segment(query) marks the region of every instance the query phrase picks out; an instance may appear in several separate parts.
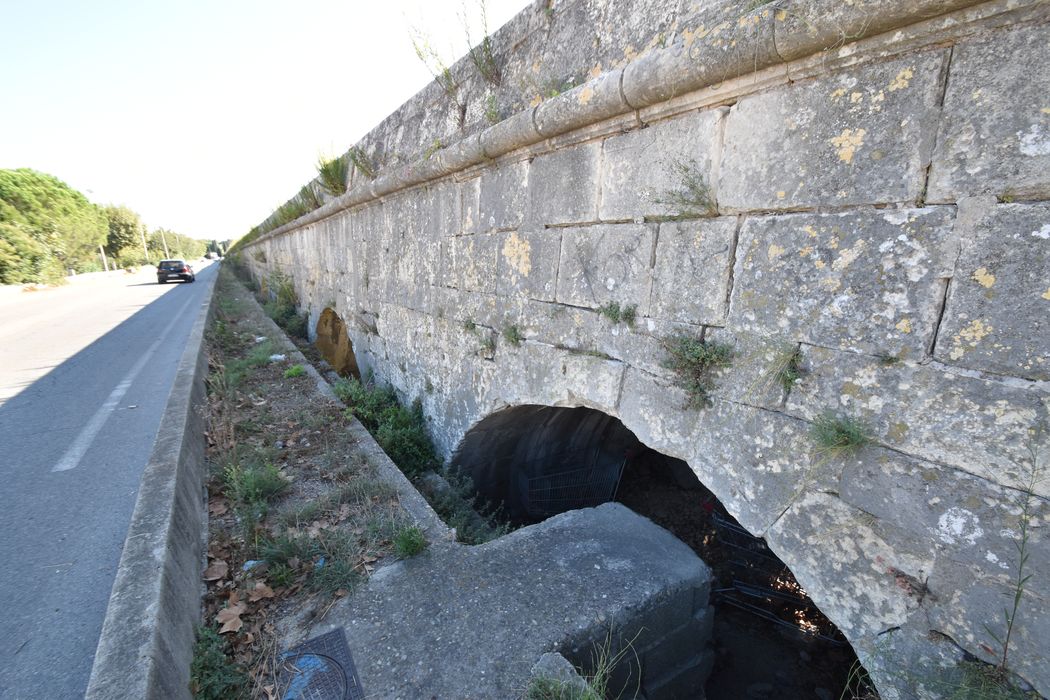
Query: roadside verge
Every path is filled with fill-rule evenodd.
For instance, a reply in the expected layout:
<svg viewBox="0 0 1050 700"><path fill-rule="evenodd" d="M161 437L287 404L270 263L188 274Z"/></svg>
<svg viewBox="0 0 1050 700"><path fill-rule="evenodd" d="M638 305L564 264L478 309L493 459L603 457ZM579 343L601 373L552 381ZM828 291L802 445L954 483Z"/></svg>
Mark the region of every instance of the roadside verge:
<svg viewBox="0 0 1050 700"><path fill-rule="evenodd" d="M130 698L153 699L190 698L189 683L195 628L200 619L201 591L200 573L207 523L204 490L206 472L203 411L207 359L202 351L204 335L210 316L217 273L207 281L209 285L180 361L154 446L140 483L139 491L106 613L85 698L92 699Z"/></svg>

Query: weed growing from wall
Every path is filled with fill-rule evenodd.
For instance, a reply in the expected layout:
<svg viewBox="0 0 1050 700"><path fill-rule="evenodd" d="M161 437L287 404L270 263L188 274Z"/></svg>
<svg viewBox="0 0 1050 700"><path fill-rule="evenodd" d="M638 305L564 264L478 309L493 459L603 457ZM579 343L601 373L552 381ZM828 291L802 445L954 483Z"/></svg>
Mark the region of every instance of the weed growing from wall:
<svg viewBox="0 0 1050 700"><path fill-rule="evenodd" d="M484 35L482 42L475 47L471 36L470 23L464 13L461 13L460 18L465 34L468 47L468 54L472 63L479 74L486 82L495 87L499 87L502 79L501 72L493 52L491 38L488 30L487 19L487 10L485 0L479 0L478 5L480 13L481 28Z"/></svg>
<svg viewBox="0 0 1050 700"><path fill-rule="evenodd" d="M670 219L675 220L717 216L717 206L714 196L702 173L701 168L695 160L685 161L674 160L670 166L676 181L676 186L663 192L654 200L656 204L662 205L671 210Z"/></svg>
<svg viewBox="0 0 1050 700"><path fill-rule="evenodd" d="M362 174L370 180L374 179L377 174L376 169L372 162L360 147L353 147L348 152L347 156L350 161L358 172Z"/></svg>
<svg viewBox="0 0 1050 700"><path fill-rule="evenodd" d="M840 415L825 410L814 422L810 431L810 437L816 447L817 452L825 455L829 459L851 456L870 443L872 438L869 428L861 421L850 416Z"/></svg>
<svg viewBox="0 0 1050 700"><path fill-rule="evenodd" d="M617 302L613 301L601 306L597 310L599 314L609 319L613 324L624 323L633 328L636 319L637 313L637 305L626 305L622 306Z"/></svg>
<svg viewBox="0 0 1050 700"><path fill-rule="evenodd" d="M678 385L685 390L689 398L688 407L698 409L707 407L710 403L710 392L713 388L713 371L731 365L734 349L728 344L713 342L707 342L691 336L682 334L665 338L662 342L668 356L662 363L664 367L673 371L678 379Z"/></svg>
<svg viewBox="0 0 1050 700"><path fill-rule="evenodd" d="M785 392L789 392L795 384L803 375L802 364L802 355L800 347L791 347L778 354L773 366L773 376Z"/></svg>
<svg viewBox="0 0 1050 700"><path fill-rule="evenodd" d="M350 159L346 157L338 157L330 159L320 158L316 166L321 188L334 198L346 193L349 176Z"/></svg>
<svg viewBox="0 0 1050 700"><path fill-rule="evenodd" d="M489 124L497 124L500 120L500 112L497 98L495 94L490 94L486 97L485 104L484 115Z"/></svg>
<svg viewBox="0 0 1050 700"><path fill-rule="evenodd" d="M505 340L513 346L520 346L525 339L525 337L517 325L511 324L503 329L502 334Z"/></svg>

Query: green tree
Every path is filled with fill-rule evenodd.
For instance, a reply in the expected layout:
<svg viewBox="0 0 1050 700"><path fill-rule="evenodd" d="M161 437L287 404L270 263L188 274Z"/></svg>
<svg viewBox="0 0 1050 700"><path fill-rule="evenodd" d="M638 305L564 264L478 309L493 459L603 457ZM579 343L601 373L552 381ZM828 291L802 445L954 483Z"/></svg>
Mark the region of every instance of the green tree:
<svg viewBox="0 0 1050 700"><path fill-rule="evenodd" d="M66 269L81 270L94 264L98 246L106 241L108 227L105 214L81 194L56 177L28 169L0 170L0 220L4 252L0 278L22 281L48 281Z"/></svg>
<svg viewBox="0 0 1050 700"><path fill-rule="evenodd" d="M139 215L127 207L110 205L104 208L108 223L108 233L106 242L104 247L107 254L112 257L117 257L124 249L131 249L140 244L140 237L144 227Z"/></svg>

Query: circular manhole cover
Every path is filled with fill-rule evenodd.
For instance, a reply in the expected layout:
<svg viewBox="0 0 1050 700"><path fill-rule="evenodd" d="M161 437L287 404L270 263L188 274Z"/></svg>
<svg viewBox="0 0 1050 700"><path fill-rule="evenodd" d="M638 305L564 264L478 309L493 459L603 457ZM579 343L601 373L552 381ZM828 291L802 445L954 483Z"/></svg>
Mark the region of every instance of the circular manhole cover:
<svg viewBox="0 0 1050 700"><path fill-rule="evenodd" d="M281 700L344 700L348 689L345 670L339 662L327 655L315 653L301 653L286 660L283 667L281 687L285 688Z"/></svg>

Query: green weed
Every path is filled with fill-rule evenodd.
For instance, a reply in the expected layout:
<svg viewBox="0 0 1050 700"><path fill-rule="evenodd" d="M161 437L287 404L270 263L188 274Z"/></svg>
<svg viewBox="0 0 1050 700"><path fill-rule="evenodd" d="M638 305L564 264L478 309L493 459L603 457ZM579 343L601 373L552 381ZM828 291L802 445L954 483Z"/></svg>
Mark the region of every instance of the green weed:
<svg viewBox="0 0 1050 700"><path fill-rule="evenodd" d="M316 166L322 189L330 195L336 197L346 193L349 174L350 160L346 157L338 157L330 159L320 158Z"/></svg>
<svg viewBox="0 0 1050 700"><path fill-rule="evenodd" d="M233 663L227 654L228 648L226 640L215 630L210 627L201 626L197 628L197 632L191 664L190 690L194 697L201 700L228 700L248 697L248 676L239 666Z"/></svg>
<svg viewBox="0 0 1050 700"><path fill-rule="evenodd" d="M243 465L234 463L227 466L223 472L223 480L227 497L242 504L261 503L269 502L288 488L289 483L280 473L275 465L269 462L261 464L253 464Z"/></svg>
<svg viewBox="0 0 1050 700"><path fill-rule="evenodd" d="M624 323L633 328L636 319L637 309L636 305L627 305L621 306L618 302L612 301L604 305L600 306L597 310L599 314L609 319L613 324Z"/></svg>
<svg viewBox="0 0 1050 700"><path fill-rule="evenodd" d="M356 170L362 174L370 180L375 179L377 174L376 169L372 162L360 147L353 147L348 152L347 157L354 166Z"/></svg>
<svg viewBox="0 0 1050 700"><path fill-rule="evenodd" d="M776 380L785 391L790 391L796 382L802 377L803 373L801 364L802 358L801 348L793 347L782 353L778 356L774 364L774 376Z"/></svg>
<svg viewBox="0 0 1050 700"><path fill-rule="evenodd" d="M401 558L406 558L414 556L422 552L427 546L427 541L425 535L421 529L415 526L409 526L398 530L394 536L394 546L396 555Z"/></svg>
<svg viewBox="0 0 1050 700"><path fill-rule="evenodd" d="M869 429L862 421L848 416L838 415L830 411L826 411L816 418L810 430L810 437L816 446L817 452L825 455L829 458L847 457L852 455L871 442L871 435Z"/></svg>
<svg viewBox="0 0 1050 700"><path fill-rule="evenodd" d="M287 379L294 378L304 375L306 371L303 365L299 364L296 364L286 369L283 376Z"/></svg>
<svg viewBox="0 0 1050 700"><path fill-rule="evenodd" d="M525 339L525 337L517 325L512 324L505 327L502 332L504 339L513 346L520 346Z"/></svg>
<svg viewBox="0 0 1050 700"><path fill-rule="evenodd" d="M733 351L731 345L714 342L708 342L682 334L669 337L663 340L663 345L668 354L667 358L662 362L662 366L673 371L677 375L679 385L689 396L688 407L697 409L707 407L710 403L710 392L713 388L712 371L728 366L732 363Z"/></svg>
<svg viewBox="0 0 1050 700"><path fill-rule="evenodd" d="M703 176L699 165L693 159L687 162L675 160L671 165L677 182L676 186L660 194L654 201L659 204L671 209L671 218L675 220L717 216L717 205L713 194Z"/></svg>

